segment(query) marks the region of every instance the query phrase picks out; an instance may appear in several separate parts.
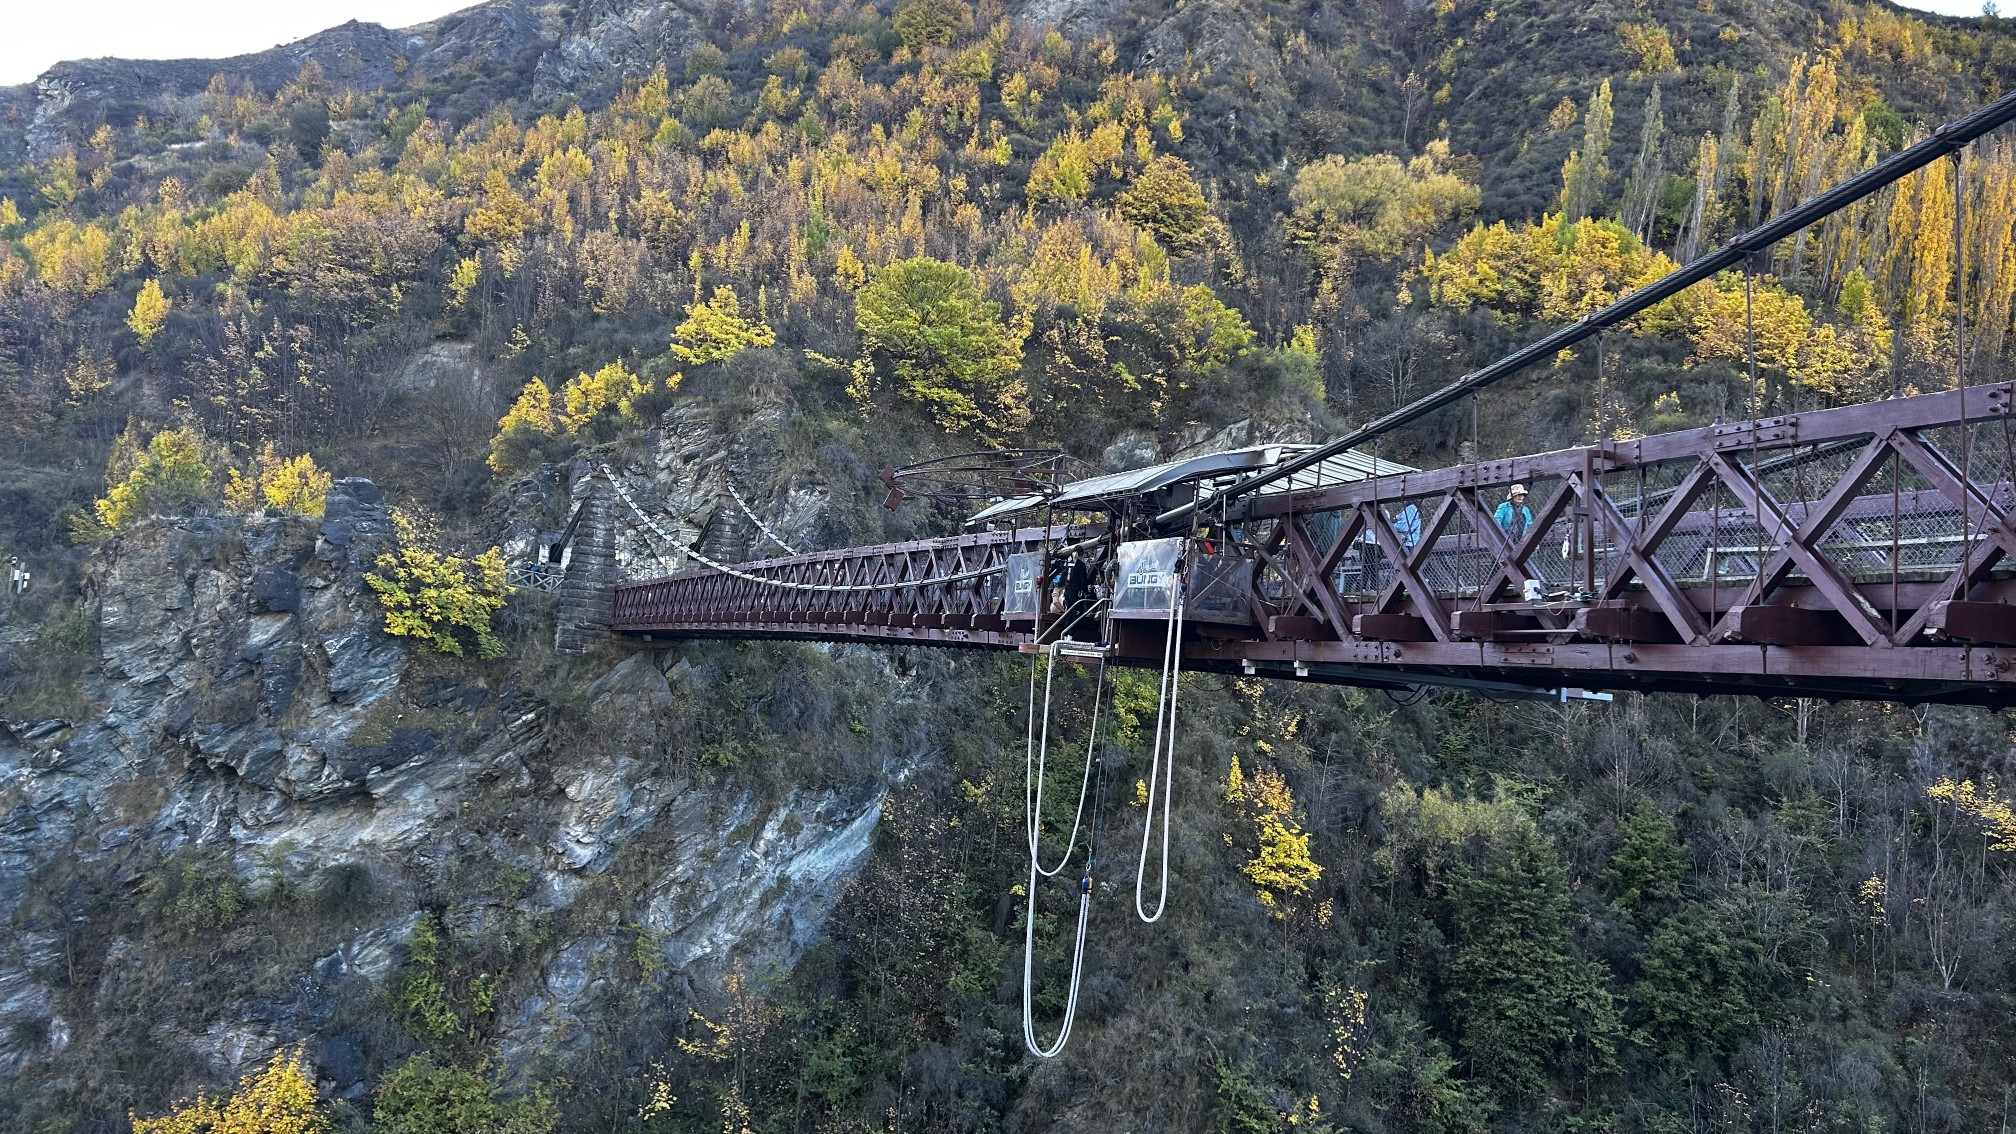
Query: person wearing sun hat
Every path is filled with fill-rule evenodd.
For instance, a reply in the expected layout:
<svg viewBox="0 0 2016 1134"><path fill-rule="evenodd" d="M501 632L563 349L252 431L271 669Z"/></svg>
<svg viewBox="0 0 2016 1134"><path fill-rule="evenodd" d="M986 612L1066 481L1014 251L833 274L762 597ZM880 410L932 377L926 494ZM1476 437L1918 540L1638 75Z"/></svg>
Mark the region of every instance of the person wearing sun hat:
<svg viewBox="0 0 2016 1134"><path fill-rule="evenodd" d="M1494 513L1494 519L1500 529L1516 540L1522 537L1532 526L1534 517L1525 502L1529 493L1523 484L1516 483L1511 486L1506 500L1498 505Z"/></svg>

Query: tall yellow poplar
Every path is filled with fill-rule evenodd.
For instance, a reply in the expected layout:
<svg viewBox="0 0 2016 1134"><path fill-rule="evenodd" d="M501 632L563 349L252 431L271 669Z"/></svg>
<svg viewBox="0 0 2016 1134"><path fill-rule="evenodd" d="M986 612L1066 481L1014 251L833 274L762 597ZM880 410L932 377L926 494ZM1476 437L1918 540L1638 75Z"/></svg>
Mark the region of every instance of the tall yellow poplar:
<svg viewBox="0 0 2016 1134"><path fill-rule="evenodd" d="M149 279L142 285L126 323L145 346L163 327L171 305L161 289L158 279Z"/></svg>

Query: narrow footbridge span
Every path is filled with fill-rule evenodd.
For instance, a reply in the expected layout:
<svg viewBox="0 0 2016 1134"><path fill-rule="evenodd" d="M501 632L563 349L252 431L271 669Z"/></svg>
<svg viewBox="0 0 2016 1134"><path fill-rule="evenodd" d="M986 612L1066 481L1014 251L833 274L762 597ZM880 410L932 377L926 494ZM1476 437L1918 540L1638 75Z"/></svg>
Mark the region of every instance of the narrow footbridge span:
<svg viewBox="0 0 2016 1134"><path fill-rule="evenodd" d="M768 637L1024 650L1154 667L1217 670L1391 688L1443 683L1511 694L1630 689L2016 705L2016 422L2016 384L1967 384L1967 325L1956 318L1950 370L1936 392L1425 471L1368 458L1361 447L1588 340L1725 271L1748 271L1755 254L1965 147L2016 117L2013 92L1588 316L1322 446L1263 446L1073 482L1054 477L973 517L990 528L950 538L815 552L728 566L676 548L708 568L614 587L612 628L632 638ZM1767 405L1751 340L1752 405ZM658 524L610 478L642 526Z"/></svg>
<svg viewBox="0 0 2016 1134"><path fill-rule="evenodd" d="M1509 692L1626 689L2016 704L2016 488L2011 475L2016 385L2001 383L1500 460L1329 482L1329 462L1217 507L1207 503L1226 465L1293 457L1251 450L1139 478L1156 487L1122 501L1108 496L1104 519L795 555L616 586L613 630L637 638L774 638L905 643L1012 651L1068 638L1064 651L1153 667L1160 662L1169 618L1179 615L1183 667L1385 687L1443 684ZM1205 500L1174 533L1152 522L1155 507L1195 495ZM1515 483L1529 490L1524 507L1496 515Z"/></svg>

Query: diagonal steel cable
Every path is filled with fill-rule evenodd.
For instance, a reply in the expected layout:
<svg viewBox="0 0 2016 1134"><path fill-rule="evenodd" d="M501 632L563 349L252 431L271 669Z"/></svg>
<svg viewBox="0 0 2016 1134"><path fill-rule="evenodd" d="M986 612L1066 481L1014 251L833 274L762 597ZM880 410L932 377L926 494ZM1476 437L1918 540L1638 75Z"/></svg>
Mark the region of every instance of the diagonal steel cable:
<svg viewBox="0 0 2016 1134"><path fill-rule="evenodd" d="M875 584L811 584L760 576L717 561L680 542L668 534L638 505L608 466L604 465L600 468L612 489L646 528L670 549L685 555L718 572L749 582L781 589L827 593L858 593L913 589L970 580L1006 572L1006 563L953 575Z"/></svg>
<svg viewBox="0 0 2016 1134"><path fill-rule="evenodd" d="M732 482L724 482L729 493L747 517L754 523L761 533L788 555L796 556L800 553L780 538L752 509L736 489Z"/></svg>

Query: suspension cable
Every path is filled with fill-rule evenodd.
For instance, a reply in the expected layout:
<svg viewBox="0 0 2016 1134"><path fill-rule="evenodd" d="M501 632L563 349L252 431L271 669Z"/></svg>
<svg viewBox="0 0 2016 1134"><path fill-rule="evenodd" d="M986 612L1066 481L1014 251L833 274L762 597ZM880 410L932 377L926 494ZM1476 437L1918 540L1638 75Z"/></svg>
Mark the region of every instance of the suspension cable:
<svg viewBox="0 0 2016 1134"><path fill-rule="evenodd" d="M731 482L725 482L728 492L748 519L752 521L763 535L788 555L796 556L800 553L780 538L751 508Z"/></svg>
<svg viewBox="0 0 2016 1134"><path fill-rule="evenodd" d="M1008 569L1006 563L947 576L872 584L822 584L802 583L756 575L719 562L684 544L668 534L639 506L605 464L602 469L613 490L645 527L666 545L718 572L749 582L782 589L826 593L858 593L913 589L965 581L1002 573Z"/></svg>

